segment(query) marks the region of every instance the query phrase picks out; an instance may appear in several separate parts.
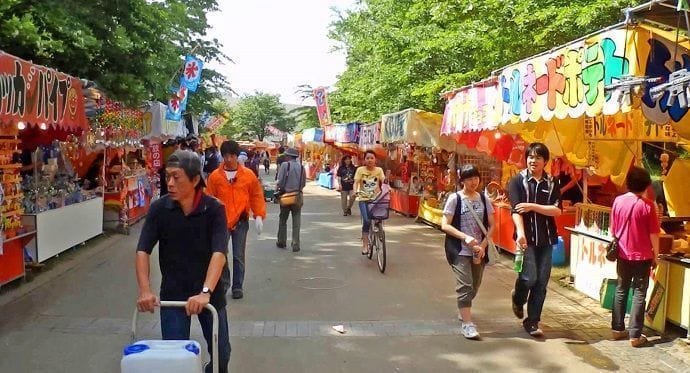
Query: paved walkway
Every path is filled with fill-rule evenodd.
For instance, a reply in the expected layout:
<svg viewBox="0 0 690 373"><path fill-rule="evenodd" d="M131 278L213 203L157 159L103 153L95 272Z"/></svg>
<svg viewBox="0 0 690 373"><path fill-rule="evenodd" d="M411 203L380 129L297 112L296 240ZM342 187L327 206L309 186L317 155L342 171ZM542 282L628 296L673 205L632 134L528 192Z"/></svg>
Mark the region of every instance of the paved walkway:
<svg viewBox="0 0 690 373"><path fill-rule="evenodd" d="M443 252L443 236L436 230L395 215L386 224L390 261L385 275L379 274L375 263L359 255L359 217L341 217L337 192L309 185L303 215L302 252L296 254L275 248L274 239L277 228L277 205L271 205L263 236L250 231L245 299L229 302L233 352L230 366L234 372L395 372L517 371L580 372L611 371L690 372L690 349L674 337L656 338L652 347L632 350L626 342L608 342L610 314L593 301L576 292L552 282L547 298L543 325L548 337L544 341L528 337L510 311L509 294L514 278L508 255L498 265L488 268L473 312L483 341L468 341L461 337L455 315L454 282ZM45 270L24 284L4 289L0 294L0 372L118 372L122 347L129 342L129 326L137 293L133 266L134 250L141 226L137 224L129 236L107 235L51 261ZM158 338L160 325L156 316L142 315L138 332L140 338ZM342 324L347 332L341 335L331 328ZM194 326L193 338L202 340L199 328ZM159 281L155 264L153 284Z"/></svg>

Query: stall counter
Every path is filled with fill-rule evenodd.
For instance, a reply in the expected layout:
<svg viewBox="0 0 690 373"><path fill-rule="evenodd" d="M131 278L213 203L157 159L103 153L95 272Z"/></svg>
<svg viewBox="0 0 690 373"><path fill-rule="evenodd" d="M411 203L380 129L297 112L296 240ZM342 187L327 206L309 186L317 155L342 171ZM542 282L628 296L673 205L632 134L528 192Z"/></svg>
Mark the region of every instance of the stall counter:
<svg viewBox="0 0 690 373"><path fill-rule="evenodd" d="M416 217L420 209L420 202L421 196L411 195L399 189L391 189L391 198L390 207L392 210L397 212L408 217ZM438 224L440 226L440 219Z"/></svg>
<svg viewBox="0 0 690 373"><path fill-rule="evenodd" d="M11 238L7 238L3 243L2 252L0 255L0 286L23 277L25 276L24 253L24 247L35 235L36 231L32 231L23 233Z"/></svg>
<svg viewBox="0 0 690 373"><path fill-rule="evenodd" d="M417 220L425 222L440 229L441 226L443 213L442 209L440 209L430 206L427 201L423 201L419 203L419 207L417 215Z"/></svg>
<svg viewBox="0 0 690 373"><path fill-rule="evenodd" d="M690 259L685 259L669 256L665 256L662 261L668 263L669 267L666 285L666 316L667 320L688 330L688 337L690 337Z"/></svg>
<svg viewBox="0 0 690 373"><path fill-rule="evenodd" d="M494 221L495 227L492 236L495 245L507 252L514 253L515 251L515 241L513 237L514 231L514 227L511 214L511 208L509 204L501 203L496 203L493 205L494 209Z"/></svg>
<svg viewBox="0 0 690 373"><path fill-rule="evenodd" d="M503 250L515 254L514 231L514 225L512 220L511 207L508 203L493 203L495 228L492 237L495 244ZM563 237L566 252L566 256L570 255L571 243L571 232L565 228L575 226L576 214L573 212L565 212L559 216L555 217L558 235Z"/></svg>
<svg viewBox="0 0 690 373"><path fill-rule="evenodd" d="M30 253L35 262L39 263L51 258L72 247L103 233L103 214L104 200L100 196L89 200L36 214L22 214L22 225L36 227L36 237L28 245Z"/></svg>
<svg viewBox="0 0 690 373"><path fill-rule="evenodd" d="M305 173L307 180L316 180L317 174L317 168L312 165L308 163L307 163L304 165L305 169Z"/></svg>
<svg viewBox="0 0 690 373"><path fill-rule="evenodd" d="M571 232L570 241L571 241L570 264L570 272L574 279L574 285L575 289L596 300L599 301L602 284L605 279L617 279L616 263L606 260L606 249L612 238L610 237L583 231L573 228L565 228Z"/></svg>

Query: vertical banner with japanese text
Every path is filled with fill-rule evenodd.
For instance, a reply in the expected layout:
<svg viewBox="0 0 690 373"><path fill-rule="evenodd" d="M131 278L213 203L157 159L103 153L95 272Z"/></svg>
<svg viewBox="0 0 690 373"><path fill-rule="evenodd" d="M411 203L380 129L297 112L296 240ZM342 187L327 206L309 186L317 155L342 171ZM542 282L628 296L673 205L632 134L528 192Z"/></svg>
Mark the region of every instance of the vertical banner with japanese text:
<svg viewBox="0 0 690 373"><path fill-rule="evenodd" d="M330 110L328 104L327 93L327 89L324 87L320 87L313 90L313 94L316 104L317 112L320 124L322 126L328 125L332 123L331 119Z"/></svg>

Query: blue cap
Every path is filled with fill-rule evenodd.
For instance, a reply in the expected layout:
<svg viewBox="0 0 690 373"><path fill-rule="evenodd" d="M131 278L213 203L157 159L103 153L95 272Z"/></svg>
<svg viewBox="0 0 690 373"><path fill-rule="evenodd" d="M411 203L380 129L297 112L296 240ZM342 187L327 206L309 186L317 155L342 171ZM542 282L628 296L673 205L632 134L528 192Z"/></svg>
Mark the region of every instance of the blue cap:
<svg viewBox="0 0 690 373"><path fill-rule="evenodd" d="M195 355L199 355L200 354L200 350L197 344L189 342L186 346L185 344L185 349L195 354Z"/></svg>
<svg viewBox="0 0 690 373"><path fill-rule="evenodd" d="M147 345L143 344L135 344L127 346L126 346L123 351L123 356L127 356L132 354L141 353L151 348Z"/></svg>

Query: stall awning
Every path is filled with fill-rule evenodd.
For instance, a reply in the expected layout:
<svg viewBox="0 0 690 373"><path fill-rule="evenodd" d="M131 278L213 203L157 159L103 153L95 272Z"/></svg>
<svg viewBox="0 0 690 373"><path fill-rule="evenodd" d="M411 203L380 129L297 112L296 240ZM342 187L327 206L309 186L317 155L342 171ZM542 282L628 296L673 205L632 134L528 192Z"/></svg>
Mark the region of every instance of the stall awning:
<svg viewBox="0 0 690 373"><path fill-rule="evenodd" d="M144 131L147 135L143 138L148 139L156 138L165 139L186 136L187 132L185 127L181 121L171 121L166 119L166 114L167 106L160 102L148 102L148 108L144 113L142 117Z"/></svg>
<svg viewBox="0 0 690 373"><path fill-rule="evenodd" d="M681 137L690 138L690 118L687 114L690 101L686 91L690 74L690 42L683 31L652 24L643 19L638 24L605 31L585 39L570 44L552 52L537 56L506 68L500 72L497 99L494 108L500 126L509 124L572 119L587 117L609 116L641 110L651 127L670 124ZM662 78L657 82L651 82L645 85L633 83L626 85L626 81L646 78ZM647 131L648 141L656 141L654 133L663 132L653 128ZM607 91L605 87L619 84L618 88ZM646 17L654 18L651 13L645 13ZM665 15L667 7L661 7ZM646 140L637 136L637 140Z"/></svg>
<svg viewBox="0 0 690 373"><path fill-rule="evenodd" d="M335 125L327 125L323 127L323 131L324 135L323 138L323 142L328 143L333 143L335 142L336 130Z"/></svg>
<svg viewBox="0 0 690 373"><path fill-rule="evenodd" d="M361 151L372 150L378 146L380 146L381 124L380 122L360 126L359 147Z"/></svg>
<svg viewBox="0 0 690 373"><path fill-rule="evenodd" d="M74 131L78 129L87 130L89 126L85 113L84 100L81 81L79 79L43 66L36 65L4 52L0 50L0 79L3 83L0 87L0 123L13 124L15 129L17 123L21 121L30 126L50 127Z"/></svg>
<svg viewBox="0 0 690 373"><path fill-rule="evenodd" d="M335 124L335 137L334 141L337 145L341 146L345 144L358 144L359 140L360 132L360 127L361 123L355 122L345 124Z"/></svg>
<svg viewBox="0 0 690 373"><path fill-rule="evenodd" d="M494 109L498 93L498 81L494 78L490 78L482 82L461 88L453 92L447 94L448 101L445 108L441 133L443 135L450 135L471 132L483 131L496 129L498 122L497 113Z"/></svg>
<svg viewBox="0 0 690 373"><path fill-rule="evenodd" d="M324 130L320 128L310 128L304 130L302 134L302 141L304 144L315 143L324 143Z"/></svg>
<svg viewBox="0 0 690 373"><path fill-rule="evenodd" d="M605 92L605 86L620 81L622 77L630 75L638 76L640 69L639 61L643 61L636 48L642 45L637 39L641 35L636 28L621 26L621 28L609 30L585 39L579 40L551 52L539 55L503 69L498 78L498 92L495 106L500 124L547 121L605 114L611 115L621 111L630 111L630 103L623 99L624 90Z"/></svg>
<svg viewBox="0 0 690 373"><path fill-rule="evenodd" d="M441 142L440 140L441 126L443 119L443 115L415 109L408 109L395 113L383 115L381 123L381 143L409 143L424 147L431 147L440 146Z"/></svg>

